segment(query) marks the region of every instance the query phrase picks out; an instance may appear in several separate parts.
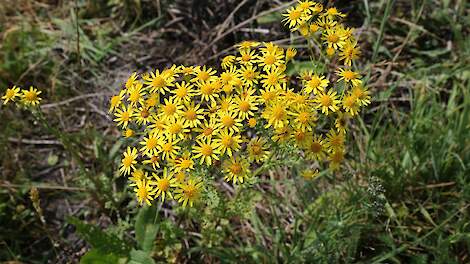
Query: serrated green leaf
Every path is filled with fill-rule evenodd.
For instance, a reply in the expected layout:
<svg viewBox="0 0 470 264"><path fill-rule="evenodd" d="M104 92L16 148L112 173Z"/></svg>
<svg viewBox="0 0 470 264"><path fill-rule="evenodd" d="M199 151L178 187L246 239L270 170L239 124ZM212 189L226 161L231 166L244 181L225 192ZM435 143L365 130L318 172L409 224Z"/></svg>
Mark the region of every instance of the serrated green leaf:
<svg viewBox="0 0 470 264"><path fill-rule="evenodd" d="M150 207L146 206L140 209L136 220L135 227L136 239L140 248L144 251L148 252L152 251L154 246L154 242L156 235L158 231L158 228L155 222L155 218L157 215L157 210L155 206Z"/></svg>

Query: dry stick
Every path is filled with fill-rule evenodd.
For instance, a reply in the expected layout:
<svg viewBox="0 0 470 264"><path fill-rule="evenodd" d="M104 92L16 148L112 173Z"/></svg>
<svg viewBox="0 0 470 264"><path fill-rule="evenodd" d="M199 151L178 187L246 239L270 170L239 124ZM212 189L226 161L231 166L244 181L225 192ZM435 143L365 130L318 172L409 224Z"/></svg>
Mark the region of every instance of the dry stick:
<svg viewBox="0 0 470 264"><path fill-rule="evenodd" d="M236 25L229 30L217 37L210 43L203 48L199 53L199 55L201 55L217 42L219 41L227 35L233 32L255 20L258 18L271 13L274 12L281 10L291 5L297 1L292 1L282 5L268 10L260 13Z"/></svg>
<svg viewBox="0 0 470 264"><path fill-rule="evenodd" d="M62 143L57 140L44 140L26 139L22 139L14 138L10 137L9 139L8 137L8 141L14 143L30 144L33 145L58 145L62 146Z"/></svg>
<svg viewBox="0 0 470 264"><path fill-rule="evenodd" d="M220 26L220 28L217 33L216 36L217 37L219 37L228 25L230 21L233 17L236 12L249 0L244 0L238 4L232 12L231 12Z"/></svg>
<svg viewBox="0 0 470 264"><path fill-rule="evenodd" d="M111 93L89 93L91 94L87 94L74 97L68 99L57 103L53 103L41 105L41 110L57 107L62 105L66 105L72 102L76 101L93 97L101 96L106 95L111 95Z"/></svg>
<svg viewBox="0 0 470 264"><path fill-rule="evenodd" d="M72 187L56 185L34 185L31 187L36 187L37 189L52 190L74 191L81 191L79 192L86 191L86 189L84 188L76 187ZM6 188L10 188L15 189L29 187L30 185L11 184L9 183L0 183L0 187Z"/></svg>

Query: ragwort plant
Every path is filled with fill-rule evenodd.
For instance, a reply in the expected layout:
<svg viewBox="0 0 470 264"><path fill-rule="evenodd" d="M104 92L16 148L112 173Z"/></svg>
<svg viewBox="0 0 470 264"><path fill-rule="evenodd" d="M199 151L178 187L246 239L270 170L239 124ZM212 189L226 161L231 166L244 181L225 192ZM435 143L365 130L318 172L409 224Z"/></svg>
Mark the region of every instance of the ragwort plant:
<svg viewBox="0 0 470 264"><path fill-rule="evenodd" d="M307 70L300 73L298 86L288 79L286 70L298 51L292 48L285 49L271 42L244 41L237 45L237 54L227 56L222 59L220 72L208 66L194 66L174 65L166 69L131 75L117 95L112 97L109 111L115 115L114 120L128 142L119 170L121 174L127 175L140 203L151 205L154 199L175 200L184 207L191 206L196 202L208 202L201 198L206 186L216 180L215 175L222 174L225 181L235 185L256 183L258 177L284 151L293 146L297 155L307 164L300 174L308 179L314 178L325 168L338 170L345 156L345 143L349 120L357 115L361 109L370 103L370 96L361 79L361 74L351 67L360 54L353 29L342 25L342 19L346 16L333 7L325 10L321 4L310 1L300 1L296 6L286 10L283 21L293 31L298 32L307 39L308 43L319 43L321 50L319 55L329 61L339 59L343 65L336 68L335 73L318 70Z"/></svg>
<svg viewBox="0 0 470 264"><path fill-rule="evenodd" d="M244 41L236 45L237 54L225 56L221 62L221 72L208 66L194 66L174 65L169 68L140 74L134 73L129 77L118 94L112 97L109 110L128 144L122 158L119 173L127 176L140 204L150 204L156 199L176 201L185 207L201 201L208 184L213 185L218 175L222 174L224 180L235 185L256 183L262 172L278 165L282 153L296 154L303 163L301 174L305 179L313 179L322 171L328 169L333 171L339 169L346 152L345 144L349 120L357 116L361 109L370 103L370 96L361 79L361 74L352 67L360 52L353 29L342 24L345 15L333 7L327 9L312 1L299 1L297 5L286 10L283 21L291 31L300 33L311 46L317 44L317 55L311 50L312 70L303 70L295 80L289 80L286 70L298 51L293 48L285 49L271 42ZM25 91L13 85L2 98L5 104L13 102L22 107L29 107L41 121L46 122L39 107L41 92L34 88ZM334 72L327 72L325 67L316 67L316 55L337 68ZM341 62L342 66L335 66L337 61Z"/></svg>

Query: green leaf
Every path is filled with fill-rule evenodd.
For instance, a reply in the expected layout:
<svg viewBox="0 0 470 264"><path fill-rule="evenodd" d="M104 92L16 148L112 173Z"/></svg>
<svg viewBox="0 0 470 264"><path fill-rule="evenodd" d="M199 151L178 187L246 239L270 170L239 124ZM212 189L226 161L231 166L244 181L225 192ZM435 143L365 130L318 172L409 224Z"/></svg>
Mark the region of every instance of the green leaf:
<svg viewBox="0 0 470 264"><path fill-rule="evenodd" d="M315 72L320 72L323 67L324 69L324 64L319 62L305 61L292 61L292 62L288 64L286 71L287 75L291 76L296 75L305 70L312 70Z"/></svg>
<svg viewBox="0 0 470 264"><path fill-rule="evenodd" d="M155 206L150 207L146 206L140 209L136 220L135 227L136 239L140 248L144 251L148 252L152 251L154 245L154 241L158 231L158 228L155 222L156 217L158 212Z"/></svg>
<svg viewBox="0 0 470 264"><path fill-rule="evenodd" d="M92 248L97 250L105 254L115 254L119 256L126 256L130 253L131 248L127 243L115 235L109 234L102 230L99 227L85 223L76 218L72 217L68 217L67 220L68 223L75 225L77 233L86 241L90 244Z"/></svg>
<svg viewBox="0 0 470 264"><path fill-rule="evenodd" d="M274 13L269 13L265 15L260 17L257 19L256 20L258 24L268 24L276 22L277 23L282 19L282 15L281 12L272 12Z"/></svg>
<svg viewBox="0 0 470 264"><path fill-rule="evenodd" d="M148 252L147 252L140 250L132 250L130 253L130 262L129 260L128 264L155 264L154 260L149 256Z"/></svg>
<svg viewBox="0 0 470 264"><path fill-rule="evenodd" d="M126 258L120 258L117 256L111 253L104 253L98 250L94 249L93 249L88 252L80 259L80 263L83 264L111 264L122 263L126 263Z"/></svg>

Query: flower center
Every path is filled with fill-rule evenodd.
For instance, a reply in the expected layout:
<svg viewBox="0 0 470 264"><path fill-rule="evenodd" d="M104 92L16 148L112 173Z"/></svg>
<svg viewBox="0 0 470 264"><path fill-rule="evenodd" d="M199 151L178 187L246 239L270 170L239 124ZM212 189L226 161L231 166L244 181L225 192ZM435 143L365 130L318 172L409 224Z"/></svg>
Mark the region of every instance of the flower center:
<svg viewBox="0 0 470 264"><path fill-rule="evenodd" d="M213 149L211 145L207 144L203 144L201 147L201 154L205 156L211 156L213 152Z"/></svg>
<svg viewBox="0 0 470 264"><path fill-rule="evenodd" d="M239 107L242 112L246 112L249 111L250 107L250 106L249 102L245 101L241 101L239 105Z"/></svg>
<svg viewBox="0 0 470 264"><path fill-rule="evenodd" d="M159 189L164 192L168 190L169 189L170 183L168 179L164 178L160 180L159 180L157 184L158 189Z"/></svg>
<svg viewBox="0 0 470 264"><path fill-rule="evenodd" d="M320 99L320 101L321 105L327 107L331 106L332 101L329 95L322 95Z"/></svg>
<svg viewBox="0 0 470 264"><path fill-rule="evenodd" d="M231 164L229 168L232 173L236 175L237 175L238 173L239 175L242 170L242 166L238 163L234 163L232 164Z"/></svg>
<svg viewBox="0 0 470 264"><path fill-rule="evenodd" d="M229 115L226 115L222 117L222 124L226 127L231 127L233 126L235 122L234 118Z"/></svg>

